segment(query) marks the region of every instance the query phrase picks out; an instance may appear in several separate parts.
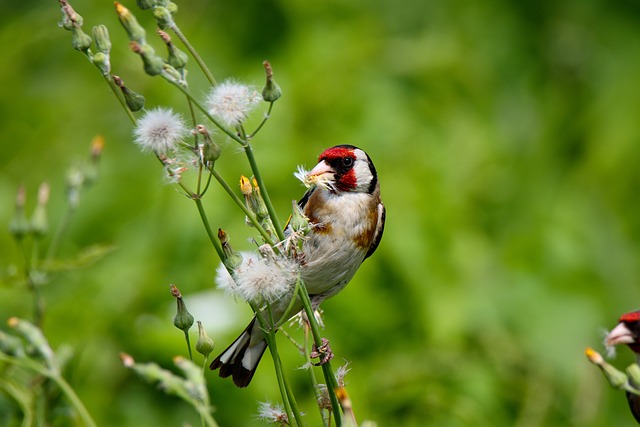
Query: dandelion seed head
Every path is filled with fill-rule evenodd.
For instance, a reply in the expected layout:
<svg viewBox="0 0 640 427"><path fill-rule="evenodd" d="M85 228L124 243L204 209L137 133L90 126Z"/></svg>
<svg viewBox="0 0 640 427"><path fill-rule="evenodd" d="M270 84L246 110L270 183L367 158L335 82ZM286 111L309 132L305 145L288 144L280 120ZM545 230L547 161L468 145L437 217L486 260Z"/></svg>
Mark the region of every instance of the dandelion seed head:
<svg viewBox="0 0 640 427"><path fill-rule="evenodd" d="M299 265L295 261L281 257L264 257L254 252L241 252L243 259L242 263L234 269L233 278L222 264L218 269L216 280L218 287L233 295L253 303L260 303L264 301L272 302L282 297L292 290L296 282Z"/></svg>
<svg viewBox="0 0 640 427"><path fill-rule="evenodd" d="M289 425L288 417L282 406L280 405L273 404L269 402L259 402L258 414L258 418L270 424Z"/></svg>
<svg viewBox="0 0 640 427"><path fill-rule="evenodd" d="M170 109L160 107L148 111L142 116L134 130L135 142L144 152L153 152L157 154L164 154L175 151L180 140L187 134L187 130L181 117Z"/></svg>
<svg viewBox="0 0 640 427"><path fill-rule="evenodd" d="M350 362L347 361L346 363L338 368L335 374L336 379L338 386L343 387L346 385L345 378L347 374L351 369L350 367L349 369Z"/></svg>
<svg viewBox="0 0 640 427"><path fill-rule="evenodd" d="M234 127L244 122L250 112L257 106L261 99L261 95L255 90L246 85L227 80L213 88L207 98L206 101L210 114L220 120L225 126Z"/></svg>

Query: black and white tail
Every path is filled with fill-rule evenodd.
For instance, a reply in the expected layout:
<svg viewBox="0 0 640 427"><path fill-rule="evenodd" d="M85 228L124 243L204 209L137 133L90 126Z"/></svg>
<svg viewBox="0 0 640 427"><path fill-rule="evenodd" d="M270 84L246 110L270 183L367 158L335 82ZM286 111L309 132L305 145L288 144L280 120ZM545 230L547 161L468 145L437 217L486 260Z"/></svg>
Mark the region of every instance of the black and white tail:
<svg viewBox="0 0 640 427"><path fill-rule="evenodd" d="M223 378L231 376L235 385L239 387L247 387L251 381L267 345L266 341L263 339L250 346L252 337L256 331L252 330L256 327L256 319L255 317L248 326L233 343L216 358L210 365L211 370L219 369L219 376Z"/></svg>

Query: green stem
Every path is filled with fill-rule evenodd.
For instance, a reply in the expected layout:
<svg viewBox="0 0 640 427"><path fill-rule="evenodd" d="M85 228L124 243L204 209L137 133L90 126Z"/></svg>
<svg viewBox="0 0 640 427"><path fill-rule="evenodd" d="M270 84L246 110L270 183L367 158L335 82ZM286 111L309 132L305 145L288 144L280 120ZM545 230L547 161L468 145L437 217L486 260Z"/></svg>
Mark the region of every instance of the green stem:
<svg viewBox="0 0 640 427"><path fill-rule="evenodd" d="M204 209L201 199L198 197L193 199L196 204L197 208L206 231L208 236L216 251L220 259L224 260L225 258L221 243L219 241L211 228Z"/></svg>
<svg viewBox="0 0 640 427"><path fill-rule="evenodd" d="M211 414L209 410L209 408L205 408L201 406L203 405L198 405L196 408L199 413L207 426L214 427L218 427L218 425L215 420Z"/></svg>
<svg viewBox="0 0 640 427"><path fill-rule="evenodd" d="M83 419L85 424L90 427L97 427L91 416L73 389L61 376L56 375L56 376L51 377L67 397L71 403L76 409L81 419Z"/></svg>
<svg viewBox="0 0 640 427"><path fill-rule="evenodd" d="M102 74L104 78L111 90L114 94L130 120L135 126L137 120L135 116L132 111L128 107L119 87L116 85L110 75L106 75Z"/></svg>
<svg viewBox="0 0 640 427"><path fill-rule="evenodd" d="M250 144L246 143L243 147L255 178L259 187L270 217L276 230L276 232L280 241L285 239L284 233L277 216L275 210L271 201L265 184L259 169Z"/></svg>
<svg viewBox="0 0 640 427"><path fill-rule="evenodd" d="M290 388L284 373L282 362L278 353L278 346L276 342L275 328L273 326L273 318L269 326L266 321L262 316L262 311L257 309L252 303L251 307L254 311L264 334L273 362L273 366L276 372L276 377L282 398L284 409L291 423L295 418L297 425L302 426L302 422L293 393L288 389ZM270 308L268 313L272 314Z"/></svg>
<svg viewBox="0 0 640 427"><path fill-rule="evenodd" d="M253 138L264 125L268 120L270 117L271 112L273 107L274 102L270 102L269 105L268 110L262 121L254 131L254 132L249 135L248 140L254 139Z"/></svg>
<svg viewBox="0 0 640 427"><path fill-rule="evenodd" d="M185 339L188 350L190 361L193 361L192 348L191 350L190 341L188 330L184 330Z"/></svg>
<svg viewBox="0 0 640 427"><path fill-rule="evenodd" d="M205 195L208 189L211 182L212 177L212 173L209 173L207 179L207 181L204 188L200 194L201 197Z"/></svg>
<svg viewBox="0 0 640 427"><path fill-rule="evenodd" d="M186 48L191 54L203 72L210 84L215 86L217 84L215 79L205 63L183 33L180 30L178 26L174 23L171 27L172 30L181 41Z"/></svg>
<svg viewBox="0 0 640 427"><path fill-rule="evenodd" d="M31 261L29 269L27 273L27 285L33 296L34 323L38 328L42 328L44 321L45 305L45 301L40 290L42 283L38 283L34 282L33 274L38 272L38 265L40 241L39 237L34 237L33 244L31 250Z"/></svg>
<svg viewBox="0 0 640 427"><path fill-rule="evenodd" d="M309 336L310 328L307 324L304 327L304 349L303 353L305 357L305 361L308 368L309 376L313 387L315 398L316 396L316 402L320 402L321 396L317 380L314 372L313 367L310 356L309 349ZM324 411L320 406L318 406L323 423L324 427L328 427L330 423L330 414L328 411Z"/></svg>
<svg viewBox="0 0 640 427"><path fill-rule="evenodd" d="M0 360L29 369L54 381L76 410L86 426L91 427L96 427L96 424L89 413L86 408L73 389L62 376L29 359L21 359L6 355L0 352Z"/></svg>
<svg viewBox="0 0 640 427"><path fill-rule="evenodd" d="M63 238L71 223L73 216L75 212L75 208L69 205L68 204L67 208L50 244L45 258L45 264L48 264L56 255Z"/></svg>
<svg viewBox="0 0 640 427"><path fill-rule="evenodd" d="M21 427L30 427L35 424L33 424L33 411L32 411L29 398L27 397L27 393L23 393L19 390L11 383L0 378L0 390L4 390L6 394L12 397L16 402L22 411L23 417Z"/></svg>
<svg viewBox="0 0 640 427"><path fill-rule="evenodd" d="M336 426L339 427L342 425L342 416L340 410L340 405L336 395L336 390L338 387L336 379L329 361L321 365L327 386L327 390L332 404L334 418L336 422ZM305 286L300 286L298 293L303 305L305 312L307 316L314 340L317 347L322 346L322 339L319 328L314 313L308 293Z"/></svg>

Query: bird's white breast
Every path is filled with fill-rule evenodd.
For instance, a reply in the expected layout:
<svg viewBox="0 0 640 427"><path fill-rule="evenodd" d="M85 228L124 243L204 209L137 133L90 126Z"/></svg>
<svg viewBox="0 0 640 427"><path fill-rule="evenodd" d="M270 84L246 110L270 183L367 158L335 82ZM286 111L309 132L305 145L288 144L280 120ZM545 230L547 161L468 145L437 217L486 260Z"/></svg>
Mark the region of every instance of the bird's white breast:
<svg viewBox="0 0 640 427"><path fill-rule="evenodd" d="M301 273L309 293L313 295L324 294L325 298L333 295L343 288L353 276L363 261L369 247L362 247L360 243L361 237L371 226L366 219L368 218L367 211L371 209L372 201L371 195L364 193L343 193L335 194L328 191L314 191L306 207L305 212L315 226L304 246L305 260Z"/></svg>

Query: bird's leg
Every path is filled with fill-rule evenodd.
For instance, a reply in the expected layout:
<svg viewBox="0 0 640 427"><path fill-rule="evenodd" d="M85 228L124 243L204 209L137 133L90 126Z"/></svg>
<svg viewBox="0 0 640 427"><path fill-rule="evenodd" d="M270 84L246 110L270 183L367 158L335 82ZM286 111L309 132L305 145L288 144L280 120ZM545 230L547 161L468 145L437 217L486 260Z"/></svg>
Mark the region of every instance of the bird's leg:
<svg viewBox="0 0 640 427"><path fill-rule="evenodd" d="M319 358L318 363L314 363L314 366L320 366L325 364L334 358L334 355L330 347L328 339L322 337L322 343L319 347L314 343L311 350L310 354L310 358L314 359L315 358Z"/></svg>

